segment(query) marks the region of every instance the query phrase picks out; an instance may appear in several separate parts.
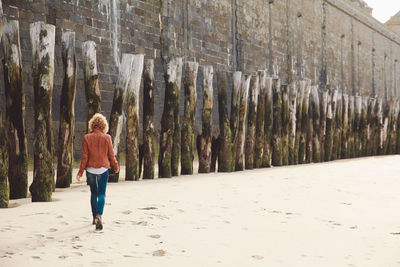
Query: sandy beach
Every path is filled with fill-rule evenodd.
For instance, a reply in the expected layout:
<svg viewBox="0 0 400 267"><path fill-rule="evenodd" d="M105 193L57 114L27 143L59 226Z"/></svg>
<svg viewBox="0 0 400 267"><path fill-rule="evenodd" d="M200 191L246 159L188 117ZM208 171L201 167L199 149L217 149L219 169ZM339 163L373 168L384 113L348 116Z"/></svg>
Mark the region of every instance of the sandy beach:
<svg viewBox="0 0 400 267"><path fill-rule="evenodd" d="M12 208L0 210L0 266L145 266L310 266L383 267L400 266L400 156L384 156L324 163L230 173L184 176L174 178L135 182L122 182L108 185L104 218L104 230L95 231L91 221L89 188L83 183L74 183L70 189L57 189L53 196L54 201L49 203L31 203L29 199L11 201Z"/></svg>

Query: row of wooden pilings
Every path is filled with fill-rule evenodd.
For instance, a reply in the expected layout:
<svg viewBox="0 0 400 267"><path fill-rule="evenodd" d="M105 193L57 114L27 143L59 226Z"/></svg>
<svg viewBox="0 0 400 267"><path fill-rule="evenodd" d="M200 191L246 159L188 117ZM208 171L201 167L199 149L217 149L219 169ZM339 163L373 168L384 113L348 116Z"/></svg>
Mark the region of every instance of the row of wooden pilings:
<svg viewBox="0 0 400 267"><path fill-rule="evenodd" d="M212 66L203 66L203 86L202 133L195 138L194 124L197 101L197 75L200 65L195 62L183 62L181 57L165 59L165 99L159 139L158 176L164 178L175 176L192 174L194 155L197 146L199 162L199 173L215 172L217 165L219 172L326 161L344 158L400 153L399 114L399 102L361 96L350 96L328 86L321 91L308 80L300 80L288 85L281 85L278 78L268 76L265 70L248 75L237 72L233 73L232 89L228 89L228 72L216 71L218 97L219 137L212 137L213 90L214 71ZM69 187L72 181L74 121L74 106L76 90L77 70L75 51L75 33L65 31L62 36L62 54L64 69L64 78L61 96L60 119L57 154L57 180L54 180L54 144L52 120L52 103L55 45L55 26L37 22L30 25L31 38L35 120L34 141L34 175L30 190L33 201L50 201L54 187ZM154 155L154 92L155 88L154 63L152 59L144 60L144 55L123 54L116 84L112 108L109 120L109 133L112 138L115 155L119 158L124 118L126 116L126 180L154 179ZM23 83L18 21L5 22L2 18L2 45L4 53L4 70L6 101L6 126L0 125L0 206L7 207L9 194L12 199L27 197L27 143L25 125L25 101ZM101 98L98 78L95 43L88 40L82 47L82 56L85 85L87 120L101 110ZM143 78L143 144L139 147L139 91ZM184 115L180 116L180 93L182 83L184 87ZM111 169L110 182L117 182L119 178ZM232 92L231 103L228 103L228 92ZM227 109L231 104L230 115Z"/></svg>

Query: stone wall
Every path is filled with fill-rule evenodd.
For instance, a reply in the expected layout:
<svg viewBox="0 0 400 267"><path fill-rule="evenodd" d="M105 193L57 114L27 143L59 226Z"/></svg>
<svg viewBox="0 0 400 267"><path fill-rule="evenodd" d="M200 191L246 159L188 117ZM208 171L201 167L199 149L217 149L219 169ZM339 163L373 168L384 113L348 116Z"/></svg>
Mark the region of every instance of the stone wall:
<svg viewBox="0 0 400 267"><path fill-rule="evenodd" d="M158 130L163 106L164 86L161 56L182 56L187 60L197 60L201 66L210 64L215 68L230 71L239 70L250 73L259 69L268 69L271 74L279 75L283 82L287 83L300 78L308 78L322 87L327 83L346 92L367 95L375 93L380 96L397 97L400 75L397 61L400 56L400 37L370 16L371 10L360 0L200 0L3 0L3 9L8 20L17 19L20 24L24 81L27 103L27 129L29 141L33 139L33 93L31 71L31 50L29 36L29 24L37 20L56 25L56 72L53 102L53 112L56 134L63 71L61 57L61 33L66 30L75 30L79 75L75 108L76 120L76 136L75 140L76 156L80 154L80 145L85 129L85 103L81 53L81 45L86 39L97 42L97 57L102 98L102 111L108 117L111 109L114 85L117 78L119 60L122 53L144 53L146 57L155 59L156 72L155 125ZM202 94L201 86L202 72L199 72L198 87L197 125L199 125ZM3 81L1 77L1 96L4 91ZM217 115L214 111L215 125L217 125ZM28 150L32 153L32 141ZM3 96L0 103L4 106ZM0 77L3 72L0 66Z"/></svg>

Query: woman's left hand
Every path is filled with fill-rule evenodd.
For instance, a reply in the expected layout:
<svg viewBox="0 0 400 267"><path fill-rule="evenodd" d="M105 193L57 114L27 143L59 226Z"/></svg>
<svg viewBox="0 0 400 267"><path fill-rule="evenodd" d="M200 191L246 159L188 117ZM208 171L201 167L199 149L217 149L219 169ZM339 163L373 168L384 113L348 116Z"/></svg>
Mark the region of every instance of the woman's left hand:
<svg viewBox="0 0 400 267"><path fill-rule="evenodd" d="M78 174L77 174L76 178L79 183L80 181L82 176Z"/></svg>

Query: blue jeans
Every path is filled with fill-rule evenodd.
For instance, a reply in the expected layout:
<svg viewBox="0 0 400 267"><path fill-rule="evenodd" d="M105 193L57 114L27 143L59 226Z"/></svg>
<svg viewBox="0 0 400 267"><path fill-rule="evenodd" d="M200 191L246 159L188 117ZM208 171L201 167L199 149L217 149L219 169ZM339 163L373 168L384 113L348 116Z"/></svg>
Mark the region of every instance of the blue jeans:
<svg viewBox="0 0 400 267"><path fill-rule="evenodd" d="M101 216L103 213L104 206L105 202L105 198L106 188L109 176L109 172L108 170L102 174L94 174L87 172L86 173L87 179L87 183L90 187L91 193L91 206L93 217L94 218L95 218L97 214Z"/></svg>

